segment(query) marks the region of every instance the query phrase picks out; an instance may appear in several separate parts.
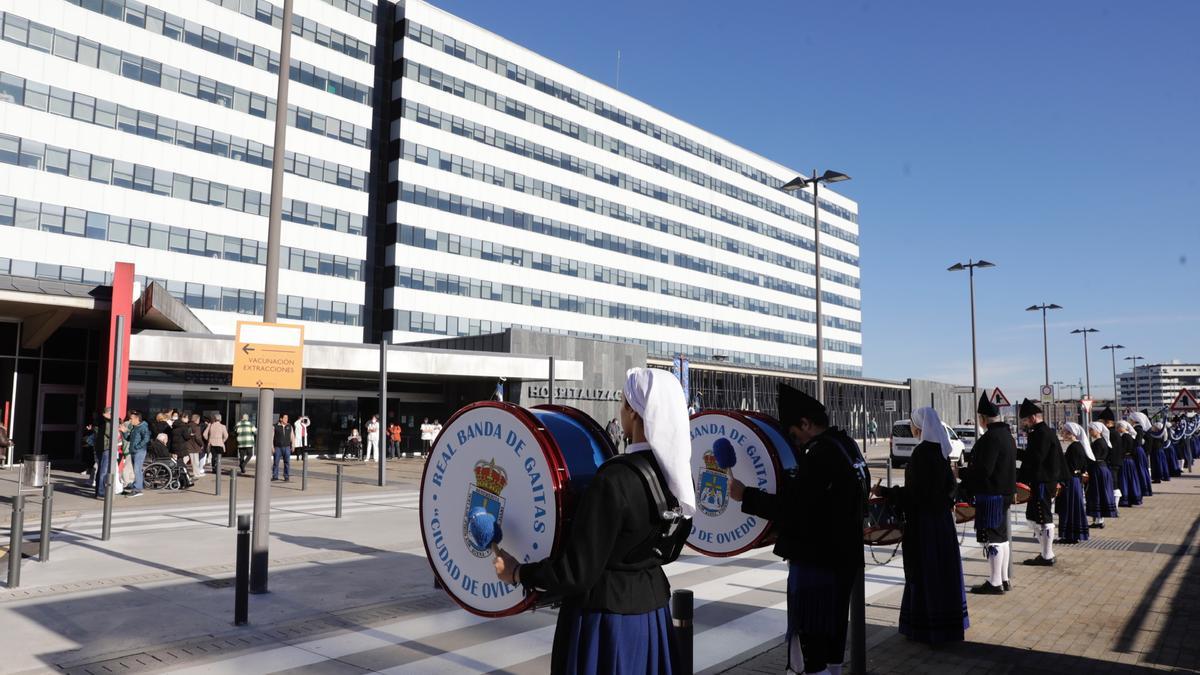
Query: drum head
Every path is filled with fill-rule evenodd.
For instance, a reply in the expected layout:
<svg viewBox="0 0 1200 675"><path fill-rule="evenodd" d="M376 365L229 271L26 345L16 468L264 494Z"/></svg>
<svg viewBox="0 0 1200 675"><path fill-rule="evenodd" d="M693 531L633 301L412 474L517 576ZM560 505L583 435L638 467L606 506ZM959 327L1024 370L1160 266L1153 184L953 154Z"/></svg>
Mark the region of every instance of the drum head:
<svg viewBox="0 0 1200 675"><path fill-rule="evenodd" d="M956 524L961 524L974 520L976 516L976 506L966 503L961 502L956 504L953 510Z"/></svg>
<svg viewBox="0 0 1200 675"><path fill-rule="evenodd" d="M738 502L729 499L730 478L735 477L748 487L757 487L767 492L776 493L783 473L782 462L795 466L791 451L776 428L774 435L764 427L765 421L734 411L707 411L691 417L692 467L696 487L697 507L687 545L703 554L720 557L737 555L753 548L767 545L773 541L770 521L743 513ZM732 469L721 469L716 464L712 452L714 443L724 437L733 446L737 461Z"/></svg>
<svg viewBox="0 0 1200 675"><path fill-rule="evenodd" d="M885 546L894 545L903 541L903 528L896 526L882 526L880 527L872 527L864 529L863 538L864 544L870 546Z"/></svg>
<svg viewBox="0 0 1200 675"><path fill-rule="evenodd" d="M522 562L534 562L550 556L557 546L562 518L560 494L568 474L557 444L530 412L514 404L488 401L464 407L448 421L433 446L422 476L420 506L423 540L430 564L440 583L456 603L471 612L483 616L504 616L524 611L536 604L536 595L526 595L521 587L508 585L496 579L491 549L477 550L467 536L467 515L473 507L481 507L496 516L504 534L500 547Z"/></svg>
<svg viewBox="0 0 1200 675"><path fill-rule="evenodd" d="M1031 491L1028 485L1018 482L1016 485L1016 491L1014 497L1014 504L1024 504L1030 499Z"/></svg>

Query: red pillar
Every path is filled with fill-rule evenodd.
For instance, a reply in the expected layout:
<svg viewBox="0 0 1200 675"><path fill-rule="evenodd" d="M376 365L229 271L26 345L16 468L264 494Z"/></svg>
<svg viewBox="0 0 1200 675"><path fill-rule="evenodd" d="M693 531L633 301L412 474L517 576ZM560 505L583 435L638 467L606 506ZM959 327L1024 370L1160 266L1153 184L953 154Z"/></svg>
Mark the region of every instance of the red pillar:
<svg viewBox="0 0 1200 675"><path fill-rule="evenodd" d="M106 339L106 355L100 364L100 380L96 391L105 393L97 407L100 411L111 404L113 393L112 389L113 385L110 365L114 357L118 316L124 316L124 327L121 338L125 346L121 365L120 396L118 403L118 409L113 411L113 420L119 419L126 414L128 376L130 351L129 344L133 303L134 263L118 262L114 268L109 326Z"/></svg>

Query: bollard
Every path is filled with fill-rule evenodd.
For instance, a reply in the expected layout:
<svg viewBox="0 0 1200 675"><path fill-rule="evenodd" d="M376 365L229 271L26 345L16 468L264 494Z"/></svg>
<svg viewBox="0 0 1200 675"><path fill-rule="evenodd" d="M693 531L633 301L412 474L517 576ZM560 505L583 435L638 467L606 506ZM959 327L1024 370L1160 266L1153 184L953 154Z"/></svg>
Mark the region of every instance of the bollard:
<svg viewBox="0 0 1200 675"><path fill-rule="evenodd" d="M47 479L43 487L42 514L39 548L39 562L46 562L49 558L52 517L53 491L53 484L51 480Z"/></svg>
<svg viewBox="0 0 1200 675"><path fill-rule="evenodd" d="M213 470L214 476L215 496L221 496L221 454L213 454Z"/></svg>
<svg viewBox="0 0 1200 675"><path fill-rule="evenodd" d="M235 469L231 468L229 479L229 502L228 527L234 527L236 518L237 486ZM219 475L217 479L219 482Z"/></svg>
<svg viewBox="0 0 1200 675"><path fill-rule="evenodd" d="M19 588L20 578L23 537L24 503L24 495L17 494L12 497L12 511L9 543L7 588Z"/></svg>
<svg viewBox="0 0 1200 675"><path fill-rule="evenodd" d="M337 467L335 495L335 518L341 518L342 516L343 478L343 465L339 464Z"/></svg>
<svg viewBox="0 0 1200 675"><path fill-rule="evenodd" d="M240 626L248 623L249 562L250 558L250 515L239 515L237 521L238 531L236 549L236 562L234 624Z"/></svg>
<svg viewBox="0 0 1200 675"><path fill-rule="evenodd" d="M865 589L865 567L860 567L855 571L850 608L850 623L849 627L850 649L850 672L856 675L866 675L866 648Z"/></svg>
<svg viewBox="0 0 1200 675"><path fill-rule="evenodd" d="M308 458L309 454L306 450L302 456L301 491L306 491L308 484Z"/></svg>
<svg viewBox="0 0 1200 675"><path fill-rule="evenodd" d="M679 653L679 671L684 675L691 675L693 671L693 620L694 596L692 590L681 589L672 591L670 607Z"/></svg>
<svg viewBox="0 0 1200 675"><path fill-rule="evenodd" d="M890 488L892 485L892 459L889 451L889 455L887 459L886 472L887 484Z"/></svg>

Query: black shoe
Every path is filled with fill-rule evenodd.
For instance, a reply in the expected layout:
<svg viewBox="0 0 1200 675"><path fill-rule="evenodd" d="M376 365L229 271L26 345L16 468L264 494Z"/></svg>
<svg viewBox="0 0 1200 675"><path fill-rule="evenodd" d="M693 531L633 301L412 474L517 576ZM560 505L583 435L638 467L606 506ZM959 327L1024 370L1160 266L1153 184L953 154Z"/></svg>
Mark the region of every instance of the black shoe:
<svg viewBox="0 0 1200 675"><path fill-rule="evenodd" d="M1029 566L1054 566L1056 562L1056 558L1046 559L1040 554L1034 558L1023 561L1023 564Z"/></svg>
<svg viewBox="0 0 1200 675"><path fill-rule="evenodd" d="M279 481L279 478L275 477L272 477L271 480L271 482L275 482Z"/></svg>
<svg viewBox="0 0 1200 675"><path fill-rule="evenodd" d="M283 482L290 482L290 477L285 477L283 480Z"/></svg>
<svg viewBox="0 0 1200 675"><path fill-rule="evenodd" d="M1090 525L1091 528L1096 529L1104 529L1105 525L1104 523L1095 523Z"/></svg>
<svg viewBox="0 0 1200 675"><path fill-rule="evenodd" d="M1006 591L1001 587L990 585L990 582L985 581L984 583L971 588L971 593L975 594L990 595L1001 595Z"/></svg>
<svg viewBox="0 0 1200 675"><path fill-rule="evenodd" d="M1002 587L1003 591L1008 592L1012 590L1012 586L1010 582L1011 581L1006 580L1002 582Z"/></svg>

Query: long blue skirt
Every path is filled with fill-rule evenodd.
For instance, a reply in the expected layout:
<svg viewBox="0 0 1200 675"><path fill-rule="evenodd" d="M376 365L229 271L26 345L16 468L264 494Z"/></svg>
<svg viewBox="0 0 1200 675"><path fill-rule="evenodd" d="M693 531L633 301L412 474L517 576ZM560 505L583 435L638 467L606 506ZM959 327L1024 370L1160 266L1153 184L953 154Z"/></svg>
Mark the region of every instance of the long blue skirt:
<svg viewBox="0 0 1200 675"><path fill-rule="evenodd" d="M1180 459L1174 444L1164 445L1164 453L1165 453L1170 476L1175 477L1181 476Z"/></svg>
<svg viewBox="0 0 1200 675"><path fill-rule="evenodd" d="M1152 469L1156 468L1157 477L1151 476L1160 481L1170 481L1171 478L1170 467L1167 456L1164 449L1160 446L1154 451L1153 455L1150 459L1152 463Z"/></svg>
<svg viewBox="0 0 1200 675"><path fill-rule="evenodd" d="M555 652L552 658L552 673L567 675L644 675L671 674L677 672L677 647L669 607L665 606L657 610L643 614L625 615L596 611L564 608L560 610L555 640Z"/></svg>
<svg viewBox="0 0 1200 675"><path fill-rule="evenodd" d="M1088 540L1089 536L1087 516L1081 480L1078 476L1072 476L1063 489L1056 501L1056 512L1059 516L1059 537L1064 544L1073 544Z"/></svg>
<svg viewBox="0 0 1200 675"><path fill-rule="evenodd" d="M1127 456L1123 461L1120 476L1120 489L1122 494L1118 504L1122 507L1142 505L1142 497L1141 482L1138 475L1134 459Z"/></svg>
<svg viewBox="0 0 1200 675"><path fill-rule="evenodd" d="M1141 484L1142 492L1143 497L1153 496L1152 484L1152 480L1150 475L1148 458L1143 446L1138 445L1135 449L1135 459L1139 480Z"/></svg>
<svg viewBox="0 0 1200 675"><path fill-rule="evenodd" d="M903 560L905 575L905 583L899 619L899 632L912 640L933 644L962 641L969 622L960 552L952 512L948 509L931 512L921 511L907 514L903 544Z"/></svg>
<svg viewBox="0 0 1200 675"><path fill-rule="evenodd" d="M1097 463L1092 469L1085 493L1087 515L1094 518L1118 516L1117 505L1114 493L1113 476L1107 464Z"/></svg>

